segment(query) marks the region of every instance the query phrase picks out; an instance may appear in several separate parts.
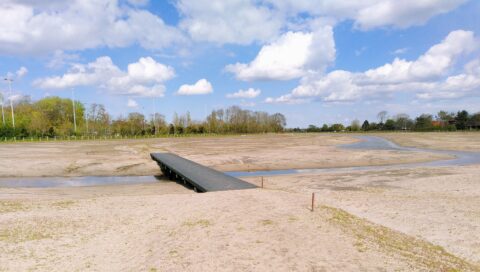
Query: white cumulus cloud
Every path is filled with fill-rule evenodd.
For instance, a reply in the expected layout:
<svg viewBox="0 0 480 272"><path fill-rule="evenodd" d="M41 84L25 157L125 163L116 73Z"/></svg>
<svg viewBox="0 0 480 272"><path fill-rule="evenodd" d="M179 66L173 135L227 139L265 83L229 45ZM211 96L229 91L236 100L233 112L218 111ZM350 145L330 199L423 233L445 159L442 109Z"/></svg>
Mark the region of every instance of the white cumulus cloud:
<svg viewBox="0 0 480 272"><path fill-rule="evenodd" d="M138 107L138 103L134 100L132 99L128 99L127 103L127 107L132 108L136 108Z"/></svg>
<svg viewBox="0 0 480 272"><path fill-rule="evenodd" d="M275 98L271 98L266 102L285 103L295 103L302 99L319 99L325 101L352 101L361 99L365 97L372 97L399 92L411 92L416 93L417 97L425 99L442 98L455 98L467 95L480 90L480 62L473 61L464 66L462 74L451 74L457 60L463 55L470 54L479 49L479 41L471 31L458 30L450 32L445 39L432 47L424 54L412 61L396 58L391 62L379 67L362 72L353 72L342 70L332 71L325 75L320 74L304 76L300 85L293 89L291 93Z"/></svg>
<svg viewBox="0 0 480 272"><path fill-rule="evenodd" d="M301 77L311 71L319 72L325 69L335 58L335 46L333 38L333 32L331 26L326 26L312 33L296 32L287 32L274 42L263 46L254 60L248 64L242 63L238 63L226 66L226 70L235 74L237 79L246 81L261 80L288 80Z"/></svg>
<svg viewBox="0 0 480 272"><path fill-rule="evenodd" d="M227 98L242 98L251 99L257 97L261 94L261 90L257 89L250 88L246 90L240 90L234 93L228 94L227 93Z"/></svg>
<svg viewBox="0 0 480 272"><path fill-rule="evenodd" d="M107 56L97 58L94 62L86 64L73 64L69 71L63 75L43 78L38 79L34 81L34 85L43 89L63 89L81 86L92 86L101 89L105 89L111 94L138 96L156 97L160 97L164 95L165 89L164 82L174 77L175 73L173 68L157 62L151 57L140 58L137 62L128 65L127 71L123 71L112 62L111 58Z"/></svg>
<svg viewBox="0 0 480 272"><path fill-rule="evenodd" d="M13 54L24 55L49 54L56 51L73 50L80 50L101 47L124 47L136 44L149 49L159 49L185 41L182 33L176 27L166 25L162 19L146 10L125 6L121 6L117 0L87 0L59 1L47 1L5 0L0 3L0 50L0 54Z"/></svg>
<svg viewBox="0 0 480 272"><path fill-rule="evenodd" d="M28 69L26 67L22 66L23 67L19 68L20 69L16 71L16 76L17 78L21 78L25 76L28 72Z"/></svg>
<svg viewBox="0 0 480 272"><path fill-rule="evenodd" d="M424 23L429 19L434 16L445 13L456 8L468 0L426 0L404 0L400 1L394 0L378 0L376 1L358 1L366 3L364 6L357 10L353 17L357 26L364 29L368 29L389 25L400 28L405 28L414 25L419 25Z"/></svg>
<svg viewBox="0 0 480 272"><path fill-rule="evenodd" d="M369 70L365 72L365 80L378 83L385 82L393 83L394 82L401 82L417 80L421 80L444 75L452 66L457 58L462 54L472 52L478 46L478 42L474 37L474 33L470 31L458 30L452 32L440 43L431 47L427 52L414 61L408 61L396 58L393 62L377 68Z"/></svg>
<svg viewBox="0 0 480 272"><path fill-rule="evenodd" d="M190 34L193 39L197 41L205 41L223 44L224 43L249 44L255 41L260 41L264 42L277 35L284 23L283 18L270 8L259 1L229 0L230 1L218 0L178 0L177 7L182 17L180 27Z"/></svg>
<svg viewBox="0 0 480 272"><path fill-rule="evenodd" d="M321 19L336 23L352 19L356 28L364 30L381 27L406 28L411 26L423 24L433 17L453 10L469 0L359 0L355 1L341 0L204 0L178 0L176 4L181 16L180 27L186 31L196 41L208 41L222 44L226 43L247 44L254 42L267 42L278 36L285 29L292 30L310 20Z"/></svg>
<svg viewBox="0 0 480 272"><path fill-rule="evenodd" d="M195 84L191 85L185 84L181 86L180 87L177 92L178 95L200 95L209 94L213 92L213 89L212 84L205 79L199 79Z"/></svg>

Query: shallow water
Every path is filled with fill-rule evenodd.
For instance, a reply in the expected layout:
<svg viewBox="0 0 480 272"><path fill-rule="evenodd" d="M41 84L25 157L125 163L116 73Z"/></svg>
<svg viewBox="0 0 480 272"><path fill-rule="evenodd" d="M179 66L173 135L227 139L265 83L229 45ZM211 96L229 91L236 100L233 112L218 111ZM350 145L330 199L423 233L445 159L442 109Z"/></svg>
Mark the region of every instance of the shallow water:
<svg viewBox="0 0 480 272"><path fill-rule="evenodd" d="M445 154L455 156L453 159L439 160L429 162L417 163L409 163L379 166L346 167L332 168L304 169L291 169L264 171L242 172L225 172L225 174L237 177L268 176L309 173L330 173L341 172L364 171L372 170L373 171L410 168L419 167L433 167L458 166L476 164L480 164L480 152L451 151L435 150L400 146L383 138L375 136L356 136L362 141L351 144L341 145L340 148L349 149L372 150L387 150L417 152L426 152L440 154ZM109 185L144 184L164 182L161 177L149 176L85 176L83 177L36 177L0 178L0 188L16 188L20 187L27 188L70 187Z"/></svg>
<svg viewBox="0 0 480 272"><path fill-rule="evenodd" d="M0 188L4 187L9 188L40 188L63 187L97 186L100 185L116 185L139 184L145 184L163 182L162 177L150 176L84 176L80 177L28 177L0 178Z"/></svg>
<svg viewBox="0 0 480 272"><path fill-rule="evenodd" d="M342 167L334 168L302 169L293 169L279 170L244 172L227 172L226 174L237 177L268 176L291 174L314 173L328 173L372 170L373 171L410 168L423 167L434 167L461 166L475 164L480 164L480 152L453 151L426 149L400 146L386 139L375 136L355 136L362 141L356 143L341 145L340 148L348 149L371 150L387 150L398 151L421 152L425 152L450 155L455 157L452 159L436 160L436 161L416 163L407 163L379 166Z"/></svg>

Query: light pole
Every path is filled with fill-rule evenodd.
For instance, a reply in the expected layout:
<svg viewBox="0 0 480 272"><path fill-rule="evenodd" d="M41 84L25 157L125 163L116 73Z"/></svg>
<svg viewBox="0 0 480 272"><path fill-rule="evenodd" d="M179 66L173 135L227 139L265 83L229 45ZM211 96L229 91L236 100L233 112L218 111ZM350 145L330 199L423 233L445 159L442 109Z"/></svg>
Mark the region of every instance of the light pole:
<svg viewBox="0 0 480 272"><path fill-rule="evenodd" d="M85 116L86 128L86 132L87 136L89 134L88 123L88 111L87 107L88 103L84 103L85 105Z"/></svg>
<svg viewBox="0 0 480 272"><path fill-rule="evenodd" d="M11 97L10 99L11 112L12 118L12 124L14 130L15 128L15 121L13 105L13 100ZM8 78L3 79L8 82L9 86L9 90L11 96L12 95L11 82L12 84L13 80L14 79Z"/></svg>
<svg viewBox="0 0 480 272"><path fill-rule="evenodd" d="M142 129L144 132L145 128L145 110L143 105L142 108L142 112L143 116L142 125Z"/></svg>
<svg viewBox="0 0 480 272"><path fill-rule="evenodd" d="M2 118L3 122L3 126L5 126L5 122L4 109L4 98L3 93L0 93L1 102Z"/></svg>
<svg viewBox="0 0 480 272"><path fill-rule="evenodd" d="M76 113L75 102L74 91L72 88L72 99L73 115L74 131L75 135L77 130L76 123Z"/></svg>
<svg viewBox="0 0 480 272"><path fill-rule="evenodd" d="M157 124L157 119L156 104L156 100L155 98L157 97L153 97L153 106L154 110L153 121L155 132L155 136L157 133L157 129L158 131Z"/></svg>

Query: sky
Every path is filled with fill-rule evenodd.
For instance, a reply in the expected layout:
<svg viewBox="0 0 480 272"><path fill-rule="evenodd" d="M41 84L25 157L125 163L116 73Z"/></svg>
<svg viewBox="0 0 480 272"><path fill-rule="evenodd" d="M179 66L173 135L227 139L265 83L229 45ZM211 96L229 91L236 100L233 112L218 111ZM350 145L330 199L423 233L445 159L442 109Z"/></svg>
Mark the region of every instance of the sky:
<svg viewBox="0 0 480 272"><path fill-rule="evenodd" d="M190 112L193 118L200 120L213 110L235 105L254 111L280 112L286 116L288 127L341 123L348 124L354 119L375 121L378 112L385 110L392 116L403 112L413 117L422 113L434 114L440 110L455 111L465 109L471 112L480 112L480 1L474 0L357 0L157 0L1 0L0 5L0 75L11 80L11 92L7 81L3 80L0 86L6 104L27 95L34 101L49 96L72 97L86 104L101 103L114 118L134 111L148 115L158 111L170 120L174 113Z"/></svg>

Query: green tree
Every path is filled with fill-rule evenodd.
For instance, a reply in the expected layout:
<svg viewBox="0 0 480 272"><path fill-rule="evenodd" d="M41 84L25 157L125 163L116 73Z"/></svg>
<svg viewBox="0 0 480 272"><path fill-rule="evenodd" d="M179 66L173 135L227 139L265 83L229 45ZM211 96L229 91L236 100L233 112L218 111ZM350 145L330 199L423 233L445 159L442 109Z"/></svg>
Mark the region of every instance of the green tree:
<svg viewBox="0 0 480 272"><path fill-rule="evenodd" d="M393 119L389 119L387 120L386 121L384 127L385 130L395 130L395 121Z"/></svg>
<svg viewBox="0 0 480 272"><path fill-rule="evenodd" d="M343 124L335 123L337 124L333 124L330 128L330 131L339 132L340 132L345 130L345 128Z"/></svg>
<svg viewBox="0 0 480 272"><path fill-rule="evenodd" d="M365 120L362 125L362 127L361 127L363 131L366 131L370 129L370 125L368 121L369 120Z"/></svg>
<svg viewBox="0 0 480 272"><path fill-rule="evenodd" d="M360 125L360 121L358 119L354 119L356 120L353 120L350 127L351 129L351 131L359 131L361 127Z"/></svg>
<svg viewBox="0 0 480 272"><path fill-rule="evenodd" d="M469 118L469 113L465 110L457 112L457 114L455 118L455 123L457 131L458 130L463 130L467 129L467 125Z"/></svg>
<svg viewBox="0 0 480 272"><path fill-rule="evenodd" d="M423 114L416 118L415 126L415 130L422 131L424 131L431 130L433 126L432 125L432 115L427 114Z"/></svg>

